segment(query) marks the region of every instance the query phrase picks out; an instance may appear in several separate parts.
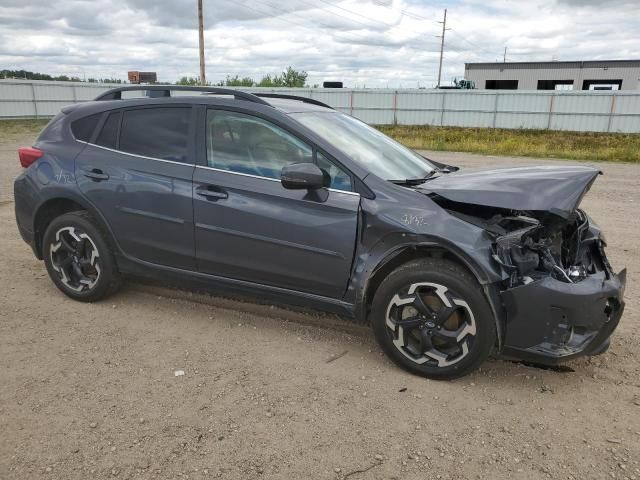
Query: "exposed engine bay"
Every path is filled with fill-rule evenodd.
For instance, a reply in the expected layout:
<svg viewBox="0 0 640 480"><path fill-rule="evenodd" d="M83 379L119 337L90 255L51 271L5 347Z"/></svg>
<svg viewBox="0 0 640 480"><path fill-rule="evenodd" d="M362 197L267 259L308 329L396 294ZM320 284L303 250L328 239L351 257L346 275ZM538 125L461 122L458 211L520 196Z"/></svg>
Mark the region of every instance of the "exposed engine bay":
<svg viewBox="0 0 640 480"><path fill-rule="evenodd" d="M547 212L519 211L454 202L435 195L432 199L454 216L481 227L493 237L494 243L493 259L510 275L504 287L509 288L527 284L543 277L550 276L565 283L577 283L598 271L610 271L605 266L606 258L602 253L603 244L602 239L591 231L588 217L583 211L578 209L566 219Z"/></svg>

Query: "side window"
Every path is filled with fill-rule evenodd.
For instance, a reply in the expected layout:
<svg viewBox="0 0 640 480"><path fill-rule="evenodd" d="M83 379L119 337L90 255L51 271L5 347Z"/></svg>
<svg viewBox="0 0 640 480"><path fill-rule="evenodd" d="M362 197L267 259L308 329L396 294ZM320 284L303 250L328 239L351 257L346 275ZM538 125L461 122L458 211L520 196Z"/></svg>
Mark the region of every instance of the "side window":
<svg viewBox="0 0 640 480"><path fill-rule="evenodd" d="M102 146L113 149L117 148L117 139L121 112L117 111L109 114L96 140L96 144Z"/></svg>
<svg viewBox="0 0 640 480"><path fill-rule="evenodd" d="M207 114L207 162L210 167L241 173L271 178L279 179L283 167L292 163L313 161L312 149L307 145L276 125L254 116L239 113L220 110L209 110Z"/></svg>
<svg viewBox="0 0 640 480"><path fill-rule="evenodd" d="M188 158L189 134L191 107L158 107L123 111L121 130L118 149L125 152L155 158L187 163Z"/></svg>
<svg viewBox="0 0 640 480"><path fill-rule="evenodd" d="M99 114L90 115L79 119L75 121L71 124L71 129L73 134L76 139L81 141L88 142L91 138L96 127L100 119L102 114L98 113Z"/></svg>
<svg viewBox="0 0 640 480"><path fill-rule="evenodd" d="M328 159L321 153L317 151L317 155L316 159L318 167L328 174L331 180L329 187L337 190L352 191L352 186L351 177L345 172Z"/></svg>

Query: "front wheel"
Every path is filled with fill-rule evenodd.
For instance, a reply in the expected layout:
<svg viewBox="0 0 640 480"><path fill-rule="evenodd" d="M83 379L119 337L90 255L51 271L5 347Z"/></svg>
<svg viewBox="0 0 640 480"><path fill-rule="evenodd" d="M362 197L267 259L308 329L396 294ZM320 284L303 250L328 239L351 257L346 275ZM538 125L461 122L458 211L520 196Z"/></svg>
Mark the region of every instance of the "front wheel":
<svg viewBox="0 0 640 480"><path fill-rule="evenodd" d="M372 303L371 321L376 339L387 355L402 368L416 374L433 379L451 379L463 376L474 370L490 355L496 340L496 330L492 312L478 283L467 271L457 264L446 260L428 258L410 262L397 268L379 286Z"/></svg>
<svg viewBox="0 0 640 480"><path fill-rule="evenodd" d="M45 232L43 239L43 257L49 275L58 288L64 293L75 300L90 302L99 300L114 292L120 285L120 277L113 254L107 242L104 234L90 215L84 211L77 211L64 214L52 220Z"/></svg>

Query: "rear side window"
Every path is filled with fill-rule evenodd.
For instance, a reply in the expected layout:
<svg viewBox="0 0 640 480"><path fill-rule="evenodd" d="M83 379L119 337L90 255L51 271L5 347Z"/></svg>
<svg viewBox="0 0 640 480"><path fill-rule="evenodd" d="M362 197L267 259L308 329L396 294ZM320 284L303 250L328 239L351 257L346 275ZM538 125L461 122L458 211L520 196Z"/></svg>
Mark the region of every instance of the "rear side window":
<svg viewBox="0 0 640 480"><path fill-rule="evenodd" d="M100 113L81 118L72 122L71 127L72 132L74 137L79 140L86 142L90 141L94 131L96 128L102 114Z"/></svg>
<svg viewBox="0 0 640 480"><path fill-rule="evenodd" d="M119 145L118 149L125 152L155 158L181 162L188 162L188 154L191 107L158 107L124 111L122 121Z"/></svg>
<svg viewBox="0 0 640 480"><path fill-rule="evenodd" d="M117 146L117 141L120 118L120 112L114 112L109 114L96 140L96 144L105 147L115 149Z"/></svg>

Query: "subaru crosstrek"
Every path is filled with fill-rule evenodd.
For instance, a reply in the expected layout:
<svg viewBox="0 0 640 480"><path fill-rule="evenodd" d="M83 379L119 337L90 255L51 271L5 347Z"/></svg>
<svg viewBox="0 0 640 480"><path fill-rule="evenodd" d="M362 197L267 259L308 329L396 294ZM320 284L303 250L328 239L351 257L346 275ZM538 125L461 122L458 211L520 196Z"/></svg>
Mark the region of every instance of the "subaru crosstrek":
<svg viewBox="0 0 640 480"><path fill-rule="evenodd" d="M578 205L600 172L583 166L509 168L465 172L420 156L369 126L314 99L213 88L130 86L110 90L93 101L66 107L45 128L34 145L18 151L24 171L15 181L15 210L19 230L60 290L76 300L94 302L117 290L123 275L151 275L164 279L191 280L220 289L248 293L261 299L335 312L371 324L377 341L392 360L409 371L431 378L455 378L474 370L491 354L551 365L582 355L596 355L606 350L624 309L625 271L615 274L605 255L606 238Z"/></svg>

